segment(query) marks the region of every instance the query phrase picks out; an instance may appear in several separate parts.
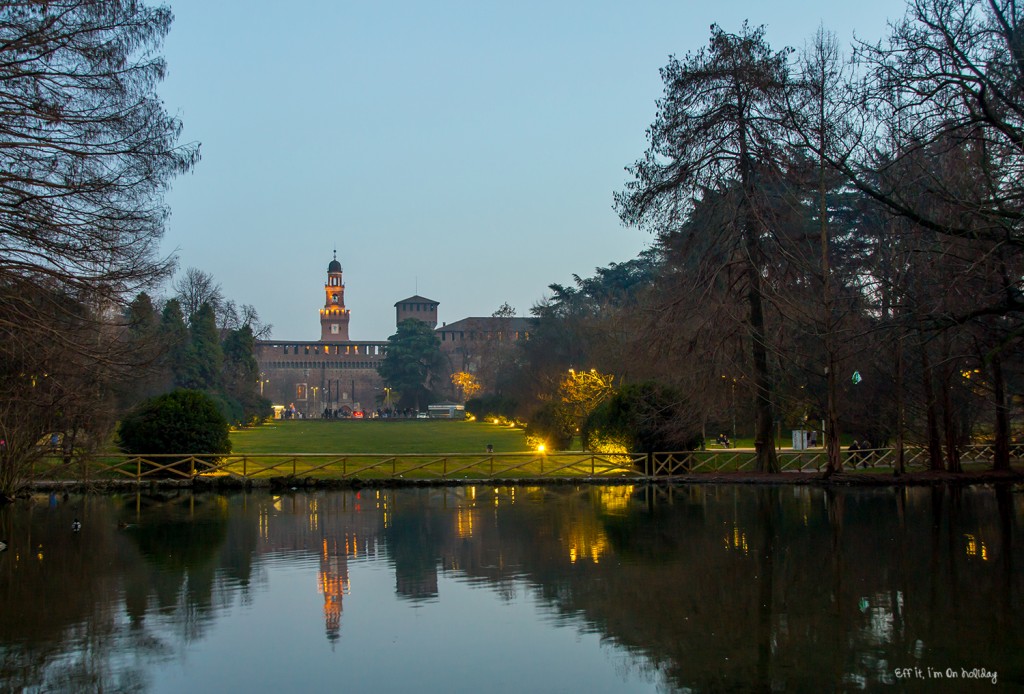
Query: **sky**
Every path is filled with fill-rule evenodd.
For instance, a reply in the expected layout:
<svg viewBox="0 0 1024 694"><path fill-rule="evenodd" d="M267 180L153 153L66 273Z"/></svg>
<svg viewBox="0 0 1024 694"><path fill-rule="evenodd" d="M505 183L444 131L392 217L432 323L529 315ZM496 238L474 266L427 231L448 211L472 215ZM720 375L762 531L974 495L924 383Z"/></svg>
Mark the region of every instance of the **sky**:
<svg viewBox="0 0 1024 694"><path fill-rule="evenodd" d="M663 85L658 72L673 54L680 58L707 45L711 23L738 32L744 20L763 26L772 49L802 48L822 25L847 46L854 37L876 42L903 13L902 0L771 0L562 0L499 2L484 0L309 0L295 4L264 0L168 0L176 19L163 47L169 74L158 89L168 111L184 122L182 141L201 143L201 159L194 171L176 178L166 198L171 211L162 250L177 256L180 270L195 267L215 277L227 299L254 306L276 340L317 340L327 266L336 253L343 267L351 340L385 340L395 332L395 302L417 294L439 302L439 322L490 315L507 301L523 316L549 293L548 285L593 275L595 268L630 260L652 242L648 233L623 226L613 208L613 196L630 178L625 168L642 157Z"/></svg>

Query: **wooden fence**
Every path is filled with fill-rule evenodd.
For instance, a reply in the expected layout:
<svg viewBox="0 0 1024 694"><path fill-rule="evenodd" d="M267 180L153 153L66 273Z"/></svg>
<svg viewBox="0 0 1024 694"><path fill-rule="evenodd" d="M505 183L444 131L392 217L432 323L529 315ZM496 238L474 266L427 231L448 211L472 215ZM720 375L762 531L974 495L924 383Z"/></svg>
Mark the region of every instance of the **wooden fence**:
<svg viewBox="0 0 1024 694"><path fill-rule="evenodd" d="M33 479L84 482L121 479L139 482L167 478L180 480L229 478L240 481L279 478L299 480L387 480L428 481L497 480L574 478L600 480L661 478L689 474L756 471L755 456L751 448L646 454L606 454L585 452L464 454L311 454L156 455L109 455L65 465L56 458L41 461L33 472ZM822 449L799 451L784 449L777 451L782 472L823 472L828 458ZM882 448L843 453L846 469L861 468L892 470L897 460L897 449ZM971 446L960 451L963 465L983 469L992 465L994 454L992 446ZM925 448L904 448L905 467L909 471L927 469L929 459ZM1024 444L1011 445L1011 461L1018 463L1024 460Z"/></svg>

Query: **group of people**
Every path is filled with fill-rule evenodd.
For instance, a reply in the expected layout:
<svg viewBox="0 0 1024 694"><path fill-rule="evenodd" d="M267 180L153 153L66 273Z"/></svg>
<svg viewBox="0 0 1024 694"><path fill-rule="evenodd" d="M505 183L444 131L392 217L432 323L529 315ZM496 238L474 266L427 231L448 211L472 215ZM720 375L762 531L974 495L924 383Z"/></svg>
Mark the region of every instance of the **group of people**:
<svg viewBox="0 0 1024 694"><path fill-rule="evenodd" d="M848 448L848 460L855 468L860 466L869 467L871 459L874 454L873 445L867 440L859 441L854 439Z"/></svg>
<svg viewBox="0 0 1024 694"><path fill-rule="evenodd" d="M374 411L368 410L353 410L347 407L343 407L337 409L325 408L322 414L322 419L346 419L350 418L363 419L383 419L406 418L417 418L418 412L411 408L400 409L394 408L378 408Z"/></svg>

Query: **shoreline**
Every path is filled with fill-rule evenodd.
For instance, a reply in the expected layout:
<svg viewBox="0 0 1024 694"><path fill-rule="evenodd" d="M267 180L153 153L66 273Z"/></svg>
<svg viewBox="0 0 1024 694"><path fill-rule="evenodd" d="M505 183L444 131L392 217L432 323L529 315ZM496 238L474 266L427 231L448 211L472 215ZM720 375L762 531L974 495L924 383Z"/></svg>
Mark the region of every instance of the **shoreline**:
<svg viewBox="0 0 1024 694"><path fill-rule="evenodd" d="M945 471L917 471L896 475L892 472L876 473L872 472L840 473L827 476L822 472L796 472L762 473L742 472L696 473L672 476L621 478L585 477L422 479L368 479L362 478L326 479L278 477L255 480L231 478L155 479L139 482L133 480L77 481L38 481L30 483L19 493L18 499L34 492L114 493L148 490L188 489L200 492L214 491L281 490L313 490L436 487L459 487L480 485L499 486L633 485L680 486L718 484L784 486L849 487L964 486L1003 483L1024 483L1024 470L1012 469L1008 471L989 470L980 472L952 473Z"/></svg>

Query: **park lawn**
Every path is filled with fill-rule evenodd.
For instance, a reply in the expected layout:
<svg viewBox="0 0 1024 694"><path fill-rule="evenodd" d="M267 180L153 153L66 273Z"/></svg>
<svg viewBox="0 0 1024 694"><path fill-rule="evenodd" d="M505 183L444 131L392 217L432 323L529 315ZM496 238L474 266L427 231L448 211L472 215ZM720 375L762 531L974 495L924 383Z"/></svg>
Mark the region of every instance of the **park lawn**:
<svg viewBox="0 0 1024 694"><path fill-rule="evenodd" d="M522 429L482 422L430 420L280 420L257 427L232 431L232 462L228 467L232 472L258 478L304 473L315 478L333 478L351 476L366 479L378 478L435 479L441 474L451 479L484 478L498 474L511 478L540 476L553 473L569 476L579 476L597 473L619 475L624 471L616 464L605 464L579 452L542 454L528 450ZM488 444L492 445L495 456L486 454Z"/></svg>
<svg viewBox="0 0 1024 694"><path fill-rule="evenodd" d="M523 452L528 449L522 429L485 422L401 419L389 420L278 420L256 427L236 430L231 433L233 454L363 453L378 454L423 453L484 453L490 443L495 453Z"/></svg>

